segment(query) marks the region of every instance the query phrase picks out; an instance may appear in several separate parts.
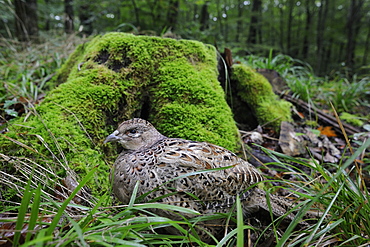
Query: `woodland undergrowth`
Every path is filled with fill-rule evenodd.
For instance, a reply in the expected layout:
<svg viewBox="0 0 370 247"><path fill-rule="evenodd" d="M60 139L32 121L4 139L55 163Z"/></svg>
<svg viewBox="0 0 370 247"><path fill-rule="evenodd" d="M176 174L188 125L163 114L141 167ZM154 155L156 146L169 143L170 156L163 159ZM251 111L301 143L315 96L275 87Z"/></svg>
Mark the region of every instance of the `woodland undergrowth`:
<svg viewBox="0 0 370 247"><path fill-rule="evenodd" d="M364 176L369 171L362 168L358 158L370 147L370 139L366 139L350 157L343 157L338 164L325 164L312 159L301 159L288 156L262 148L275 162L264 165L268 167L287 166L293 162L309 168L313 171L309 174L302 171L291 170L302 180L298 183L281 180L282 187L290 191L301 207L296 210L297 218L285 228L281 227L281 219L277 219L265 228L252 224L243 216L239 199L235 205L236 211L229 214L210 216L200 215L190 220L174 221L157 215L151 212L152 208L197 214L195 211L179 207L138 201L134 192L128 205L111 205L111 191L108 191L99 198L92 198L84 187L97 170L93 169L78 182L74 173L67 168L67 177L61 178L50 169L24 157L14 157L0 151L0 161L4 164L12 164L17 171L17 175L0 172L0 183L4 186L11 186L18 192L19 202L0 201L6 207L0 214L0 241L17 246L146 246L208 246L196 236L194 229L197 221L208 220L212 217L225 217L227 221L236 225L234 229L225 226L225 234L221 236L214 236L215 246L368 246L370 237L370 213L369 194ZM45 42L26 46L11 40L0 39L2 50L0 60L0 76L1 80L0 97L1 133L5 132L11 118L28 113L28 107L38 104L48 90L48 81L78 44L86 40L75 35L48 38ZM286 80L294 95L306 101L311 101L320 106L324 106L324 99L332 101L339 111L353 113L364 121L369 121L369 114L362 111L369 108L369 78L317 78L308 64L283 55L268 58L250 57L238 59L254 67L274 69ZM295 227L303 217L304 213L313 209L321 212L314 223L298 231ZM184 236L167 235L164 230L168 225L177 228ZM45 156L46 163L57 162L53 153ZM269 193L273 193L277 188L266 185Z"/></svg>

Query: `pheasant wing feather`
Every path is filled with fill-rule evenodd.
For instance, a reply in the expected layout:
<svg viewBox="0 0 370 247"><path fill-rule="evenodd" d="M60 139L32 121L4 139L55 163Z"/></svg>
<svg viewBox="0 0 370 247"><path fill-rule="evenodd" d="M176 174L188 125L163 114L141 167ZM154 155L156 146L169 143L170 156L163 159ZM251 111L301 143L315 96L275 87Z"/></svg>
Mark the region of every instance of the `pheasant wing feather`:
<svg viewBox="0 0 370 247"><path fill-rule="evenodd" d="M182 190L193 194L203 201L210 201L208 207L217 207L230 206L235 200L237 193L244 199L250 194L246 190L251 186L263 180L263 178L257 169L231 152L221 147L209 143L201 142L188 141L180 139L167 139L163 142L167 144L163 148L163 153L158 156L158 162L163 164L172 165L178 172L177 176L192 172L192 173L202 171L209 169L229 167L229 168L206 172L180 179L173 184L178 190ZM175 145L176 149L173 148Z"/></svg>

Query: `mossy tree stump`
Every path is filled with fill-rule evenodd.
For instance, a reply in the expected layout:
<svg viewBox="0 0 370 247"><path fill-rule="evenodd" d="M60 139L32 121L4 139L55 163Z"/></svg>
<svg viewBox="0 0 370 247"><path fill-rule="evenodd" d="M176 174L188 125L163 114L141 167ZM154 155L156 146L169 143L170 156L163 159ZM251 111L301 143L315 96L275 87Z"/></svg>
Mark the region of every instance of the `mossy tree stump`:
<svg viewBox="0 0 370 247"><path fill-rule="evenodd" d="M118 155L117 146L103 145L104 138L115 129L120 122L135 117L140 117L149 120L164 134L170 137L177 137L201 141L207 141L235 151L238 145L238 135L231 111L226 102L223 90L218 81L216 51L214 47L195 41L177 40L154 37L138 36L121 33L110 33L98 37L87 43L79 46L59 71L54 82L55 89L50 91L43 102L35 108L31 116L14 120L9 125L9 131L1 141L2 152L8 155L27 157L41 164L48 163L59 174L63 175L64 171L63 167L57 164L61 162L82 176L93 167L98 167L95 179L89 184L96 196L109 190L109 177L110 165ZM51 156L55 160L50 162Z"/></svg>
<svg viewBox="0 0 370 247"><path fill-rule="evenodd" d="M234 116L236 121L241 124L244 124L247 128L252 129L257 127L257 125L266 125L275 129L275 130L279 130L281 122L286 121L292 121L291 116L291 108L292 106L290 102L284 100L280 100L273 90L272 86L266 78L250 67L242 64L234 64L231 69L231 81L233 94L228 100L233 107Z"/></svg>
<svg viewBox="0 0 370 247"><path fill-rule="evenodd" d="M115 129L120 122L135 117L139 117L149 120L161 132L170 137L176 137L213 143L234 151L238 149L239 138L232 112L226 101L224 92L217 79L217 54L214 47L195 41L169 39L156 37L138 36L121 33L108 33L78 47L58 72L53 82L48 86L52 89L41 104L32 109L32 114L9 122L9 132L0 139L1 152L9 156L28 158L39 164L44 164L54 170L57 175L65 176L65 166L83 176L94 167L98 167L94 180L89 183L94 195L99 195L110 190L109 174L110 167L120 150L120 146L103 145L104 138ZM234 65L232 79L236 84L234 101L238 99L241 105L251 107L251 112L243 107L237 111L237 119L244 120L243 115L255 115L258 121L264 122L284 114L278 123L290 117L289 105L283 103L281 112L271 115L278 105L276 97L266 80L246 66ZM3 160L3 171L15 175L14 167ZM7 188L3 188L3 199L12 200L13 192Z"/></svg>

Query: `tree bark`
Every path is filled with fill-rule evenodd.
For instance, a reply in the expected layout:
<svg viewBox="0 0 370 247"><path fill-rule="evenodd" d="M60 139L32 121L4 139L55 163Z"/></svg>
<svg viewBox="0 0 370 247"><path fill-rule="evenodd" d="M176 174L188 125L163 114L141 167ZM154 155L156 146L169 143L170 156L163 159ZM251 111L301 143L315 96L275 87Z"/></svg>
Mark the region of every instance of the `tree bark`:
<svg viewBox="0 0 370 247"><path fill-rule="evenodd" d="M16 34L17 38L21 41L28 41L32 39L36 39L38 36L38 27L37 4L37 0L14 0L15 12L15 18Z"/></svg>
<svg viewBox="0 0 370 247"><path fill-rule="evenodd" d="M363 11L361 11L362 5L363 7L364 1L362 0L352 0L350 6L349 13L348 15L346 28L347 30L347 38L346 59L346 65L350 72L352 72L354 68L355 64L354 60L355 56L356 39L358 35L360 28L361 20L363 15Z"/></svg>
<svg viewBox="0 0 370 247"><path fill-rule="evenodd" d="M74 29L74 17L73 4L73 0L64 0L65 18L65 24L64 29L65 27L65 33L73 33Z"/></svg>
<svg viewBox="0 0 370 247"><path fill-rule="evenodd" d="M223 35L225 42L228 42L229 38L229 28L228 15L228 11L227 6L225 3L223 7L223 12L225 13L225 17L224 17L222 12L221 14L220 22L222 21L224 23L223 26Z"/></svg>
<svg viewBox="0 0 370 247"><path fill-rule="evenodd" d="M326 25L326 19L328 12L328 8L329 0L321 0L321 5L319 9L319 14L317 26L317 35L316 39L317 53L317 60L316 69L317 73L321 74L323 71L322 67L323 63L324 55L324 40Z"/></svg>
<svg viewBox="0 0 370 247"><path fill-rule="evenodd" d="M132 2L133 7L135 15L136 22L136 26L139 27L140 27L140 23L139 10L135 1L135 0L130 1Z"/></svg>
<svg viewBox="0 0 370 247"><path fill-rule="evenodd" d="M292 32L293 12L294 2L295 2L294 0L290 0L289 2L288 9L288 14L287 31L287 46L288 54L293 55L292 52L292 46L291 42Z"/></svg>
<svg viewBox="0 0 370 247"><path fill-rule="evenodd" d="M197 4L193 4L193 21L196 22L197 21L197 17L199 17L198 14L198 5Z"/></svg>
<svg viewBox="0 0 370 247"><path fill-rule="evenodd" d="M177 26L177 22L179 11L179 0L170 0L167 14L167 22L171 27L172 31L176 30Z"/></svg>
<svg viewBox="0 0 370 247"><path fill-rule="evenodd" d="M82 3L79 7L79 17L82 28L83 26L82 33L86 35L91 35L93 31L93 19L91 15L91 11L90 11L92 7L91 4L87 3L83 4Z"/></svg>
<svg viewBox="0 0 370 247"><path fill-rule="evenodd" d="M370 37L370 24L368 27L368 33L366 37L365 46L365 50L363 55L362 62L363 65L367 64L367 60L369 55Z"/></svg>
<svg viewBox="0 0 370 247"><path fill-rule="evenodd" d="M306 3L306 16L305 29L303 42L302 53L302 57L304 58L308 58L309 54L309 42L310 32L312 24L312 13L310 7L311 0L307 0Z"/></svg>
<svg viewBox="0 0 370 247"><path fill-rule="evenodd" d="M45 31L49 31L50 29L50 18L46 18L45 23ZM50 0L45 0L46 9L47 8L49 8Z"/></svg>
<svg viewBox="0 0 370 247"><path fill-rule="evenodd" d="M242 20L243 6L243 2L245 1L238 1L238 13L237 18L238 16L237 20L236 35L235 39L237 43L238 41L239 43L239 39L242 31Z"/></svg>
<svg viewBox="0 0 370 247"><path fill-rule="evenodd" d="M200 19L200 31L203 31L209 28L209 17L208 6L210 2L211 1L206 1L203 5L201 10Z"/></svg>
<svg viewBox="0 0 370 247"><path fill-rule="evenodd" d="M222 15L221 10L222 9L220 0L217 0L216 7L217 5L217 22L219 25L219 34L221 34L225 39L224 32L224 27L222 19Z"/></svg>
<svg viewBox="0 0 370 247"><path fill-rule="evenodd" d="M262 7L262 1L260 0L256 0L252 1L252 11L250 25L248 39L248 43L254 44L261 43L261 33L262 35L261 27Z"/></svg>
<svg viewBox="0 0 370 247"><path fill-rule="evenodd" d="M279 8L280 14L280 21L279 25L280 31L279 38L280 36L280 48L284 53L286 52L284 44L284 20L283 22L284 18L283 19L284 15L284 11L282 7Z"/></svg>

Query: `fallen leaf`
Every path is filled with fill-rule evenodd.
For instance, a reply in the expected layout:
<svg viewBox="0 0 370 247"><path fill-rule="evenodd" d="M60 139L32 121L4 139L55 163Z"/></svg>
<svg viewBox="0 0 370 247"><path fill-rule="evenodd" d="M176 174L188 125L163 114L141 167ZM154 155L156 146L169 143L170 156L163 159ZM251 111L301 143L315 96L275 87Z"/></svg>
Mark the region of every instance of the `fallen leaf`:
<svg viewBox="0 0 370 247"><path fill-rule="evenodd" d="M328 137L335 137L337 136L334 130L332 130L332 126L324 126L326 127L321 126L316 130L319 130L321 135L326 135Z"/></svg>

